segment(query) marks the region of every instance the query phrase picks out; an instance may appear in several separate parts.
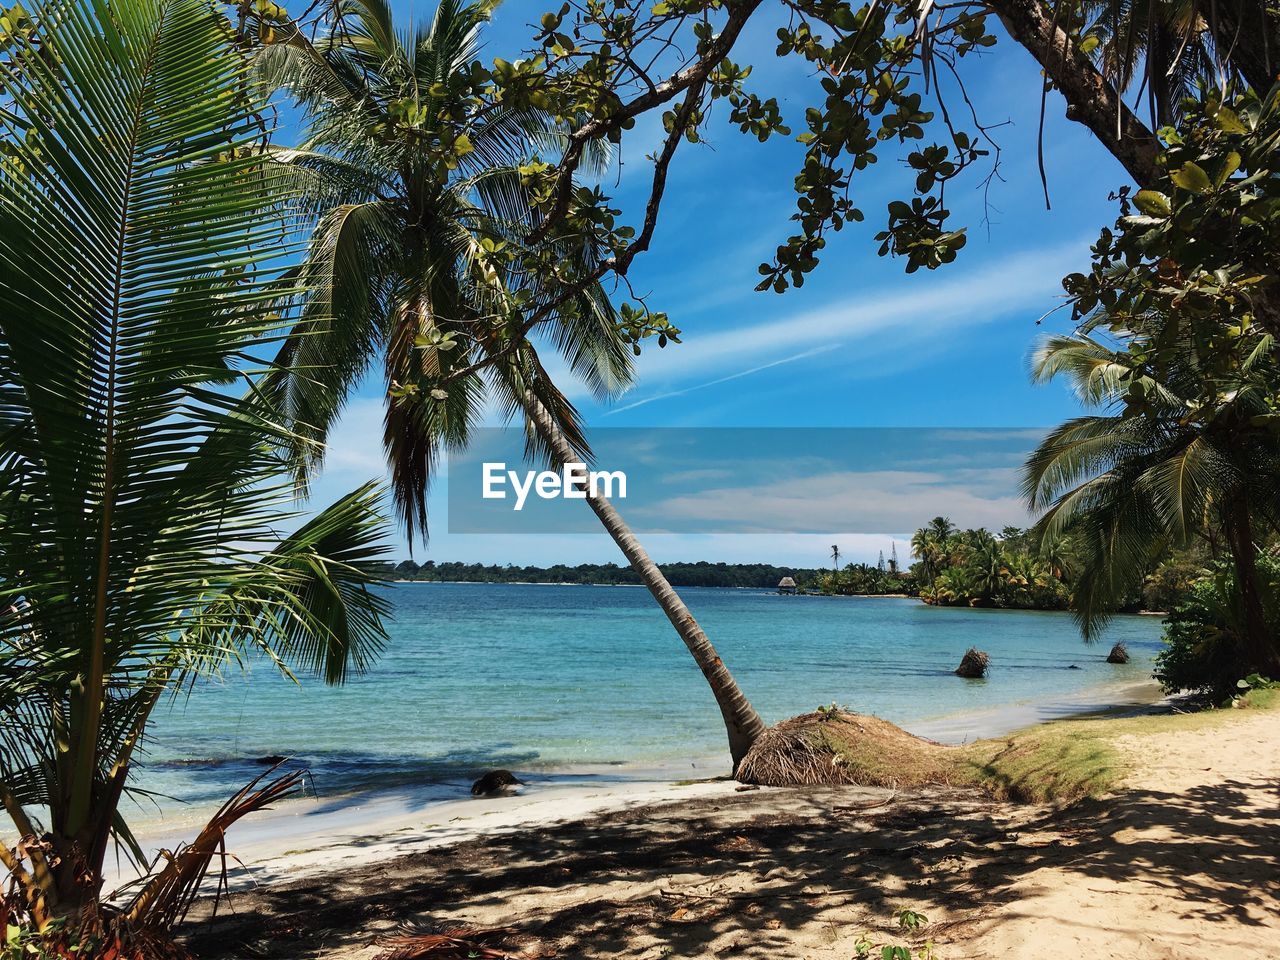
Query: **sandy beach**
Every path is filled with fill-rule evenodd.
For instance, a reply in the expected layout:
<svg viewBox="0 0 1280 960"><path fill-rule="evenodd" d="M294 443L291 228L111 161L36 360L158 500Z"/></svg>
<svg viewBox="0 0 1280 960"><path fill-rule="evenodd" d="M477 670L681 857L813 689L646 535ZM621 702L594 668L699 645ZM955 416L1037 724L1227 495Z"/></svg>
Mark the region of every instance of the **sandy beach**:
<svg viewBox="0 0 1280 960"><path fill-rule="evenodd" d="M372 959L403 931L506 928L494 941L511 956L710 956L851 958L858 943L933 945L938 957L1101 957L1200 958L1226 949L1234 957L1273 957L1280 938L1280 897L1274 883L1280 779L1280 710L1245 710L1150 718L1158 723L1137 728L1123 719L1064 720L1059 723L1114 724L1111 741L1127 772L1115 794L1065 810L998 802L977 791L933 788L907 792L859 788L742 789L730 782L635 784L625 791L544 790L521 797L433 806L416 828L369 810L361 831L335 834L317 846L295 850L287 833L254 850L254 888L244 885L213 919L200 904L186 931L202 956ZM899 930L894 914L904 906L927 916L928 924L914 933Z"/></svg>

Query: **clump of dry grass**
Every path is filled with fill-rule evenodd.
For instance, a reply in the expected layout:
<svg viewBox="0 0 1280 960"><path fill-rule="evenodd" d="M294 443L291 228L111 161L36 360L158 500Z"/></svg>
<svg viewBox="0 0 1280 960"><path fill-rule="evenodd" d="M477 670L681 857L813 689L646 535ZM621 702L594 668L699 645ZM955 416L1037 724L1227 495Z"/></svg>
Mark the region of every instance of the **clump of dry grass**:
<svg viewBox="0 0 1280 960"><path fill-rule="evenodd" d="M766 731L753 745L738 768L737 780L762 786L853 785L906 789L929 786L966 786L978 788L998 799L1065 806L1087 799L1098 799L1118 788L1126 773L1126 765L1112 742L1117 735L1141 736L1222 723L1232 712L1227 710L1052 721L1002 737L975 741L962 746L948 746L914 736L884 719L856 714L832 706L784 721ZM1256 689L1232 702L1236 708L1280 709L1280 689Z"/></svg>
<svg viewBox="0 0 1280 960"><path fill-rule="evenodd" d="M902 788L951 783L958 769L949 747L910 734L886 720L845 711L832 707L786 720L767 730L751 748L739 766L737 778L743 782L771 786L840 784Z"/></svg>
<svg viewBox="0 0 1280 960"><path fill-rule="evenodd" d="M990 659L988 654L975 648L970 648L963 657L959 666L955 671L956 675L965 678L978 679L986 676L989 666Z"/></svg>

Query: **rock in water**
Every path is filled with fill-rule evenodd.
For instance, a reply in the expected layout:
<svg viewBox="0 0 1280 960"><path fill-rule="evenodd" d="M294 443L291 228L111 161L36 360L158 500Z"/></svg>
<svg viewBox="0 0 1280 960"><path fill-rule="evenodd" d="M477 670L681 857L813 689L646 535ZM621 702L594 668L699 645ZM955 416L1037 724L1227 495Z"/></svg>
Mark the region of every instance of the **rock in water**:
<svg viewBox="0 0 1280 960"><path fill-rule="evenodd" d="M959 666L955 671L956 675L966 678L982 678L986 676L989 664L989 654L971 647L963 657Z"/></svg>
<svg viewBox="0 0 1280 960"><path fill-rule="evenodd" d="M1131 660L1123 641L1114 645L1106 659L1108 663L1115 664L1126 664Z"/></svg>
<svg viewBox="0 0 1280 960"><path fill-rule="evenodd" d="M524 781L519 780L513 773L504 769L500 769L487 772L474 782L470 791L474 797L491 796L499 795L513 791L516 786L524 785Z"/></svg>

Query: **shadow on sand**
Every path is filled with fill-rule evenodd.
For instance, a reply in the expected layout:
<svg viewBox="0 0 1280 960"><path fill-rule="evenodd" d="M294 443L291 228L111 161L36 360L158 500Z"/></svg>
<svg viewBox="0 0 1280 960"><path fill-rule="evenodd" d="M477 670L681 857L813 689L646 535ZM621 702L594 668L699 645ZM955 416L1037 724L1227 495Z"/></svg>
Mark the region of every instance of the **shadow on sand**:
<svg viewBox="0 0 1280 960"><path fill-rule="evenodd" d="M1280 811L1248 804L1247 791L1276 797L1275 784L1229 782L1180 794L1139 791L1061 812L999 804L966 792L937 790L898 795L861 789L795 788L634 810L582 823L557 824L535 832L488 838L365 865L356 853L345 871L239 896L214 919L200 906L185 930L190 944L202 958L346 956L409 925L425 931L467 924L511 926L545 956L736 956L762 958L809 955L851 956L853 940L864 931L889 937L892 911L908 905L940 919L925 931L937 944L960 943L997 909L1035 909L1013 885L1039 867L1054 866L1072 882L1133 877L1165 890L1181 915L1222 923L1225 943L1232 924L1254 925L1266 904L1280 843L1273 825ZM1143 833L1118 844L1115 834L1136 827Z"/></svg>

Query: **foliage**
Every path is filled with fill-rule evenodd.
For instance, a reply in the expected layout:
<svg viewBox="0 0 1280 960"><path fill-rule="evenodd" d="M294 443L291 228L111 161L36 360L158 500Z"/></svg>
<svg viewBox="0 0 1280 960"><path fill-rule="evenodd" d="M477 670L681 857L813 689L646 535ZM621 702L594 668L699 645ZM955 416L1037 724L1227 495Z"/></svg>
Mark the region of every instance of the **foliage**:
<svg viewBox="0 0 1280 960"><path fill-rule="evenodd" d="M967 235L949 223L945 188L975 166L983 169L987 187L998 178L1000 148L967 93L966 80L981 52L995 43L993 15L1045 70L1044 95L1055 89L1068 99L1069 115L1087 125L1144 186L1152 169L1154 137L1116 93L1137 84L1149 92L1158 119L1178 92L1201 76L1262 84L1277 33L1275 15L1238 2L1140 0L1123 4L1094 0L970 0L939 6L932 0L790 0L782 5L755 0L578 0L557 4L537 21L531 46L520 60L495 58L489 66L415 54L422 34L398 40L384 2L309 3L295 22L275 3L239 0L238 32L242 42L298 56L314 88L344 102L355 86L371 84L369 98L349 100L351 125L391 141L411 139L418 168L453 175L485 152L475 138L497 124L535 112L549 118L556 135L537 142L516 166L535 215L522 235L496 240L485 256L501 272L535 274L552 296L526 312L521 335L550 319L575 293L611 276L624 283L634 258L648 249L663 202L669 169L679 149L714 142L717 121L763 142L775 137L795 138L797 149L795 231L760 268L760 289L786 290L818 266L830 234L867 217L857 197L856 177L884 161L901 161L907 176L899 195L888 202L876 237L881 254L904 257L908 272L953 262ZM627 223L605 190L578 181L648 113L659 118L666 137L649 158L651 184L641 223ZM799 61L813 85L789 118L779 98L757 88L753 65L733 60L744 35L776 35L775 57ZM636 339L670 339L673 327L640 299L623 331ZM455 25L484 18L496 4L483 0L472 5L445 4ZM328 77L335 47L316 38L347 37L362 49ZM579 243L600 253L580 264L560 262L556 246ZM487 333L498 336L511 325L501 310L482 318ZM427 391L446 387L400 381Z"/></svg>
<svg viewBox="0 0 1280 960"><path fill-rule="evenodd" d="M1243 645L1244 619L1234 566L1220 561L1208 575L1195 582L1188 595L1167 620L1163 639L1166 647L1156 658L1155 675L1167 693L1187 692L1205 695L1216 703L1236 695L1241 682L1240 663L1244 660ZM1267 621L1273 630L1280 630L1280 559L1264 553L1258 563Z"/></svg>
<svg viewBox="0 0 1280 960"><path fill-rule="evenodd" d="M574 407L548 377L529 334L533 323L598 400L614 396L631 382L631 354L651 336L662 347L680 335L664 318L625 303L617 313L602 289L588 278L603 256L594 231L552 238L535 246L523 241L537 222L529 154L562 143L562 130L534 101L481 103L493 77L476 59L491 4L440 0L432 17L400 30L385 4L360 2L336 6L316 37L292 24L276 24L272 41L258 46L255 63L265 83L298 103L304 114L305 138L296 149L274 149L272 157L300 188L299 219L314 225L303 273L311 290L299 332L285 347L292 373L276 384L295 429L322 440L371 362L381 359L387 389L384 440L397 505L410 540L427 533L426 493L443 449L463 447L488 404L513 417L535 397L576 452L587 458L590 451ZM296 451L302 480L316 467L321 447L313 443ZM530 429L530 447L547 456L546 440ZM262 18L250 7L245 19Z"/></svg>
<svg viewBox="0 0 1280 960"><path fill-rule="evenodd" d="M1184 600L1197 582L1207 575L1211 559L1194 547L1190 550L1176 553L1156 567L1145 579L1142 589L1142 608L1149 611L1172 611Z"/></svg>
<svg viewBox="0 0 1280 960"><path fill-rule="evenodd" d="M427 561L421 564L407 559L386 570L387 576L410 581L437 582L535 583L617 585L639 585L643 582L632 568L610 563L569 565L557 564L550 567ZM688 563L661 563L662 572L673 586L698 587L738 587L776 590L780 580L787 576L799 579L813 577L818 571L762 564L735 564L701 561Z"/></svg>
<svg viewBox="0 0 1280 960"><path fill-rule="evenodd" d="M817 570L809 572L803 582L806 590L812 590L826 594L861 596L874 595L911 595L917 592L916 580L910 573L889 570L885 567L863 563L850 563L839 571Z"/></svg>
<svg viewBox="0 0 1280 960"><path fill-rule="evenodd" d="M1073 606L1088 634L1140 584L1154 560L1171 547L1185 549L1196 535L1228 543L1248 618L1244 667L1271 667L1280 662L1275 640L1263 620L1254 565L1258 545L1274 532L1280 515L1280 372L1272 304L1280 239L1280 180L1273 168L1280 141L1280 95L1242 96L1228 103L1212 92L1188 106L1179 128L1163 130L1165 181L1131 196L1121 193L1121 219L1095 244L1093 270L1064 281L1080 325L1074 335L1047 337L1033 362L1037 380L1066 376L1084 402L1108 412L1074 419L1050 433L1026 465L1024 488L1031 507L1047 510L1038 528L1050 541L1070 535L1084 558L1084 571L1073 593Z"/></svg>
<svg viewBox="0 0 1280 960"><path fill-rule="evenodd" d="M984 529L959 531L947 518L937 517L912 537L912 549L918 560L911 570L918 580L920 597L930 604L1032 609L1064 609L1070 596L1060 548L1051 546L1042 552L1020 528L1008 527L997 537Z"/></svg>
<svg viewBox="0 0 1280 960"><path fill-rule="evenodd" d="M278 528L297 523L283 449L296 442L261 389L261 357L280 339L296 285L279 268L286 228L280 188L262 159L263 105L248 92L246 64L230 43L224 19L203 0L119 0L108 7L85 1L33 6L29 31L8 38L0 94L6 149L0 172L0 734L0 797L22 840L0 850L31 923L42 934L61 919L63 940L107 935L99 902L103 863L112 837L141 859L119 807L157 700L249 656L264 655L286 672L308 669L335 683L369 663L383 642L382 605L365 565L382 553L379 490L363 486L284 537ZM145 921L184 901L193 888L176 886L141 910L117 912L112 924Z"/></svg>

